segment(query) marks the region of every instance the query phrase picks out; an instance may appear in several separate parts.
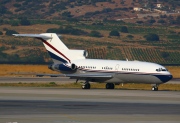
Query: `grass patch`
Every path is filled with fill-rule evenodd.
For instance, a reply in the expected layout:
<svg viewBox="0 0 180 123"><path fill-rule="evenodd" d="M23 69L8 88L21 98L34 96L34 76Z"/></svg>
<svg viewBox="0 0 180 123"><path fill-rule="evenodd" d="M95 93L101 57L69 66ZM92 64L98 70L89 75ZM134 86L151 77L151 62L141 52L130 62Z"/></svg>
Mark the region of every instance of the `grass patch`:
<svg viewBox="0 0 180 123"><path fill-rule="evenodd" d="M51 82L48 84L53 85L57 85L55 82Z"/></svg>
<svg viewBox="0 0 180 123"><path fill-rule="evenodd" d="M75 83L59 84L54 83L56 82L44 83L24 83L20 82L18 83L0 83L0 86L5 87L48 87L65 88L81 88L81 84L79 83ZM117 85L116 84L115 89L128 90L151 90L151 88L150 84L135 84L132 83L128 84L124 84L123 86L119 85ZM159 90L174 91L180 91L180 85L178 84L163 84L159 86ZM91 88L96 89L105 89L105 83L91 83Z"/></svg>

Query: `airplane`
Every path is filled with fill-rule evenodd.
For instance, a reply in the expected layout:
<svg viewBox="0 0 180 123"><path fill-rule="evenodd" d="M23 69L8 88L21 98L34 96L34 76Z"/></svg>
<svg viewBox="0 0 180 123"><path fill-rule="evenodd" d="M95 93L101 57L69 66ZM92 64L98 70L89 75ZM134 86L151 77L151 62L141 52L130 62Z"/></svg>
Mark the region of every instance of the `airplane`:
<svg viewBox="0 0 180 123"><path fill-rule="evenodd" d="M82 85L82 89L90 89L90 82L93 82L106 83L106 89L114 89L116 84L117 85L121 83L142 83L151 84L152 86L152 91L158 91L158 87L159 85L167 82L173 78L172 74L164 67L163 66L156 63L155 63L140 61L115 60L92 59L87 59L88 53L88 52L84 50L78 50L70 49L60 40L59 36L55 33L43 33L39 34L12 34L15 36L30 37L38 39L42 41L53 62L54 63L48 66L49 69L61 72L63 74L41 74L38 76L63 76L68 77L71 79L76 79L76 83L79 80L83 80L84 82Z"/></svg>

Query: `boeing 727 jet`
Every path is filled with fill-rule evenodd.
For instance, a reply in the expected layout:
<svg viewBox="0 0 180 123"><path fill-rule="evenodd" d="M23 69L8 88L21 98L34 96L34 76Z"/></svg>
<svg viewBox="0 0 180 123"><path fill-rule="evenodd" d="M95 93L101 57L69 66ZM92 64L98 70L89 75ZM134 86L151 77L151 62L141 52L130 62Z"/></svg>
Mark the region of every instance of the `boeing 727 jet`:
<svg viewBox="0 0 180 123"><path fill-rule="evenodd" d="M167 82L172 79L172 75L171 74L166 68L161 65L155 63L138 61L132 61L114 60L92 59L88 59L86 58L88 55L87 51L83 50L72 50L67 47L60 39L57 34L53 33L44 33L40 34L12 34L15 36L31 37L34 38L41 40L53 61L53 64L49 65L49 69L57 71L59 71L63 74L55 74L57 75L51 74L46 74L44 75L51 76L62 76L70 77L70 79L76 79L76 81L80 80L84 80L84 84L83 82L82 87L84 89L90 89L90 83L88 82L95 82L106 83L106 89L114 89L116 84L125 83L141 83L152 84L152 89L153 91L157 91L159 85Z"/></svg>

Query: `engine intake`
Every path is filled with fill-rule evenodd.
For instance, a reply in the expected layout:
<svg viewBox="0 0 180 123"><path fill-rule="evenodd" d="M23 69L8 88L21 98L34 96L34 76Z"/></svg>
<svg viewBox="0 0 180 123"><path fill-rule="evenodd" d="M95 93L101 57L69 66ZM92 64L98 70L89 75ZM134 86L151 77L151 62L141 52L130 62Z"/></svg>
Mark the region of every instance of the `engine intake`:
<svg viewBox="0 0 180 123"><path fill-rule="evenodd" d="M85 58L88 57L88 53L85 49L83 55Z"/></svg>
<svg viewBox="0 0 180 123"><path fill-rule="evenodd" d="M78 67L74 64L71 64L71 68L72 70L76 70L77 68Z"/></svg>

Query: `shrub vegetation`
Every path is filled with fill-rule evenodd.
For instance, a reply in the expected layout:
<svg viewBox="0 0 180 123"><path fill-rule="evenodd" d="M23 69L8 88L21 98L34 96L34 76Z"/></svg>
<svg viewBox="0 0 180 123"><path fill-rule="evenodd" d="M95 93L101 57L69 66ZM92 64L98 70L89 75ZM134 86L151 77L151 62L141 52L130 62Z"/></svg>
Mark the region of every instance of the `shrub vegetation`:
<svg viewBox="0 0 180 123"><path fill-rule="evenodd" d="M159 36L158 35L153 33L150 33L144 36L144 38L148 41L159 41Z"/></svg>
<svg viewBox="0 0 180 123"><path fill-rule="evenodd" d="M94 37L103 37L101 33L97 31L91 31L89 35L89 36Z"/></svg>
<svg viewBox="0 0 180 123"><path fill-rule="evenodd" d="M11 34L19 34L17 31L13 30L7 30L6 33L6 35L11 36L13 35Z"/></svg>
<svg viewBox="0 0 180 123"><path fill-rule="evenodd" d="M128 33L129 32L127 27L126 26L122 26L121 28L121 32L126 33Z"/></svg>
<svg viewBox="0 0 180 123"><path fill-rule="evenodd" d="M116 30L112 30L109 34L109 36L120 36L120 33Z"/></svg>

